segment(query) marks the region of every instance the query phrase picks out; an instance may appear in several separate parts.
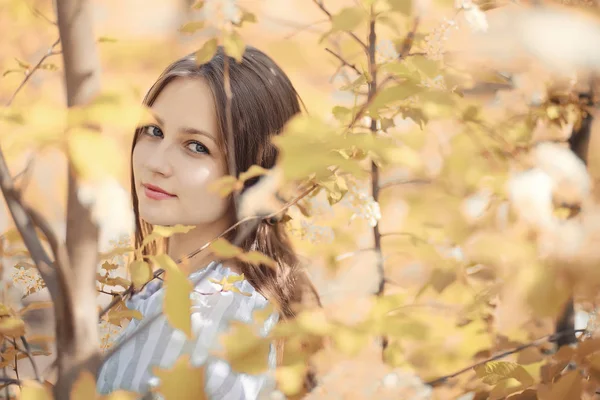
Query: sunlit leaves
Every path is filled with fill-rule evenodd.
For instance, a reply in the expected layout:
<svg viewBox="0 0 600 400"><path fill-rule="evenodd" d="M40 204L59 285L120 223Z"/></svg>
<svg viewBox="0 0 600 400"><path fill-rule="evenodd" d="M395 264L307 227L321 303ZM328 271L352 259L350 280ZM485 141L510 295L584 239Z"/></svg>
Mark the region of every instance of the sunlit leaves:
<svg viewBox="0 0 600 400"><path fill-rule="evenodd" d="M24 400L52 400L53 398L52 394L50 390L47 386L43 385L36 381L32 380L25 380L25 381L20 394L19 399Z"/></svg>
<svg viewBox="0 0 600 400"><path fill-rule="evenodd" d="M263 175L267 174L269 171L257 165L252 165L248 170L241 173L240 174L238 179L230 175L226 175L213 182L208 188L216 192L221 196L226 198L230 193L242 190L246 181Z"/></svg>
<svg viewBox="0 0 600 400"><path fill-rule="evenodd" d="M86 180L99 180L109 175L113 177L117 177L122 176L125 166L123 160L120 161L112 155L120 153L120 147L115 139L101 133L83 129L79 129L70 131L67 139L69 156L75 168L81 179Z"/></svg>
<svg viewBox="0 0 600 400"><path fill-rule="evenodd" d="M138 289L148 282L152 277L152 271L150 265L146 261L140 260L134 260L129 266L129 270L134 287Z"/></svg>
<svg viewBox="0 0 600 400"><path fill-rule="evenodd" d="M351 31L355 29L361 23L366 20L367 15L365 11L360 7L353 7L351 8L344 8L338 13L332 17L332 26L335 31Z"/></svg>
<svg viewBox="0 0 600 400"><path fill-rule="evenodd" d="M153 368L153 372L160 380L160 384L157 390L166 400L198 400L207 399L205 391L205 371L204 367L195 367L190 364L189 356L184 355L179 358L171 369L167 369Z"/></svg>
<svg viewBox="0 0 600 400"><path fill-rule="evenodd" d="M165 254L160 254L154 257L154 259L158 265L166 271L165 282L165 296L163 309L168 321L173 327L182 331L191 339L192 334L190 314L191 304L190 294L193 288L192 284L171 258Z"/></svg>
<svg viewBox="0 0 600 400"><path fill-rule="evenodd" d="M478 377L485 383L491 385L495 385L504 380L511 378L518 380L523 385L527 387L534 383L533 377L520 365L516 363L504 361L492 361L475 368L475 371Z"/></svg>
<svg viewBox="0 0 600 400"><path fill-rule="evenodd" d="M191 226L179 224L172 226L161 226L157 225L153 227L152 233L144 238L141 246L142 248L153 241L159 238L167 238L173 235L177 234L186 233L190 231L195 228L195 226Z"/></svg>
<svg viewBox="0 0 600 400"><path fill-rule="evenodd" d="M260 374L267 370L271 340L260 336L251 325L237 321L232 321L230 331L220 337L224 350L224 357L229 363L234 371L242 373L255 374Z"/></svg>
<svg viewBox="0 0 600 400"><path fill-rule="evenodd" d="M218 42L216 38L214 38L206 41L200 49L196 51L195 55L196 63L199 64L203 64L209 61L216 54Z"/></svg>
<svg viewBox="0 0 600 400"><path fill-rule="evenodd" d="M1 319L0 320L0 334L5 336L18 337L24 335L25 331L25 325L24 321L19 318L15 317L6 317Z"/></svg>
<svg viewBox="0 0 600 400"><path fill-rule="evenodd" d="M238 275L233 274L228 276L224 277L220 280L215 279L210 277L210 281L216 284L221 286L221 292L232 292L240 294L246 296L251 296L250 293L243 292L234 284L242 281L245 279L244 274Z"/></svg>
<svg viewBox="0 0 600 400"><path fill-rule="evenodd" d="M386 0L389 6L391 11L399 12L400 13L406 16L409 16L412 12L412 0Z"/></svg>
<svg viewBox="0 0 600 400"><path fill-rule="evenodd" d="M233 31L226 34L223 38L223 47L226 54L234 58L237 62L241 62L245 51L245 43L240 35L237 31Z"/></svg>
<svg viewBox="0 0 600 400"><path fill-rule="evenodd" d="M272 267L275 267L275 262L267 256L257 251L251 251L246 253L240 248L232 244L224 238L220 238L212 243L209 248L218 256L225 259L237 258L238 260L255 265L264 265Z"/></svg>
<svg viewBox="0 0 600 400"><path fill-rule="evenodd" d="M204 28L204 22L202 21L193 21L185 24L181 27L180 27L179 31L183 33L190 34L195 33L195 32Z"/></svg>

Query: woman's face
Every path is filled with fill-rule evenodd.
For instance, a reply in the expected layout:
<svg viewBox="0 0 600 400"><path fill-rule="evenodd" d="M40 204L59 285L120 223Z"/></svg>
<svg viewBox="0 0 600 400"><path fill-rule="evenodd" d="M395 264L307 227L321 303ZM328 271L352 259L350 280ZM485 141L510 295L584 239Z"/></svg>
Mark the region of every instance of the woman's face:
<svg viewBox="0 0 600 400"><path fill-rule="evenodd" d="M167 226L176 224L193 225L204 225L226 220L228 216L229 206L228 201L209 189L210 184L225 175L227 170L225 156L219 146L217 120L214 101L209 87L204 80L197 78L175 78L161 91L151 108L157 123L143 128L134 147L132 161L135 186L139 203L139 213L141 218L150 224Z"/></svg>

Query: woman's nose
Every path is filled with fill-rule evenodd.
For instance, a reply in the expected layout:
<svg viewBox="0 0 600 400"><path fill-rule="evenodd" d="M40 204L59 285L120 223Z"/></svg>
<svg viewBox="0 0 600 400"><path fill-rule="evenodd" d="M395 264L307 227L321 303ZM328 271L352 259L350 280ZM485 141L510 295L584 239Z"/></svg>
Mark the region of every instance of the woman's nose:
<svg viewBox="0 0 600 400"><path fill-rule="evenodd" d="M173 168L169 157L171 145L166 141L163 140L159 145L155 147L154 151L149 154L146 158L145 166L148 170L152 172L166 177L171 176L173 172Z"/></svg>

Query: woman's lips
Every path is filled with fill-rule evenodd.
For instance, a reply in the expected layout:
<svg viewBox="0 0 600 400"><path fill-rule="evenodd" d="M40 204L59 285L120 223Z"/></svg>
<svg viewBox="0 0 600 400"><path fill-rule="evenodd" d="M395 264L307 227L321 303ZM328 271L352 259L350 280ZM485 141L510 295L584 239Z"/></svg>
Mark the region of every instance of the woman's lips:
<svg viewBox="0 0 600 400"><path fill-rule="evenodd" d="M160 191L156 190L151 187L144 185L144 191L146 196L151 199L156 200L161 200L170 199L175 197L177 196L173 195Z"/></svg>

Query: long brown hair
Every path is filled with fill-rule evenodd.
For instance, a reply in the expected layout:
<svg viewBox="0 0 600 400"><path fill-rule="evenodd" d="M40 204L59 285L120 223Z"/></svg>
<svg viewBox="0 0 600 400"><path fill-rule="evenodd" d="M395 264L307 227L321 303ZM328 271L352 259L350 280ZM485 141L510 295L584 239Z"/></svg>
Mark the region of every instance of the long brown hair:
<svg viewBox="0 0 600 400"><path fill-rule="evenodd" d="M237 63L231 56L227 60L231 92L230 112L232 117L236 172L238 176L254 164L269 169L275 165L278 153L277 149L271 142L272 135L279 134L288 120L301 111L302 101L289 79L276 63L265 54L254 47L247 46L241 63ZM263 222L246 237L240 247L246 251L257 250L267 255L276 262L276 269L263 265L255 266L244 262L241 266L242 272L247 280L276 307L283 319L293 318L299 307L320 306L318 294L300 264L284 228L280 223L270 224ZM221 146L227 148L226 93L224 87L224 72L226 55L220 46L215 54L208 62L198 65L193 54L184 57L169 65L150 89L143 100L145 106L150 107L169 82L183 78L201 78L207 82L211 90L216 107L217 121L220 132ZM132 168L131 175L133 206L136 221L135 242L136 248L140 247L144 239L152 230L152 226L140 218ZM168 244L166 240L160 243L153 243L143 249L143 255L154 254L167 248ZM132 145L132 153L141 131L139 127L135 133ZM247 182L246 188L256 183L255 179Z"/></svg>

